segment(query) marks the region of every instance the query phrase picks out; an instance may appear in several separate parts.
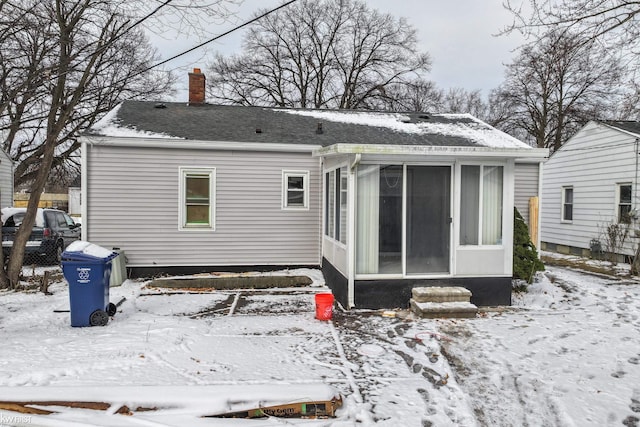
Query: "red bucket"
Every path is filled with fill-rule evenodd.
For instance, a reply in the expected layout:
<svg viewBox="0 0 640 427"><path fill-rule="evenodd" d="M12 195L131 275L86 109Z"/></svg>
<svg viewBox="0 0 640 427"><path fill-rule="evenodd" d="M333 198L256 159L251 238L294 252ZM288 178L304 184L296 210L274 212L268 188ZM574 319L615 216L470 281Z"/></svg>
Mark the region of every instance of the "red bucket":
<svg viewBox="0 0 640 427"><path fill-rule="evenodd" d="M333 294L327 293L320 293L315 295L316 315L315 314L316 319L323 320L331 320L332 316L333 308L334 298Z"/></svg>

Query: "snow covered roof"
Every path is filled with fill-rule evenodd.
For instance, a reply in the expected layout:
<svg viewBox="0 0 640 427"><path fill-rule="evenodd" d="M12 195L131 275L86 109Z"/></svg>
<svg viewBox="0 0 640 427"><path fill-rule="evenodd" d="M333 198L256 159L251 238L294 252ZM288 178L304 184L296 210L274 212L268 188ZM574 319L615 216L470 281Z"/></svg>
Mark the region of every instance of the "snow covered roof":
<svg viewBox="0 0 640 427"><path fill-rule="evenodd" d="M181 144L177 140L190 141L206 141L269 144L289 144L306 145L312 148L326 147L336 144L364 144L441 147L469 147L526 150L532 149L528 145L467 114L398 113L350 110L318 110L215 105L190 106L185 103L169 103L161 104L143 101L126 101L111 111L84 134L89 137L132 138L163 140L171 139L171 144ZM98 144L101 138L96 138Z"/></svg>
<svg viewBox="0 0 640 427"><path fill-rule="evenodd" d="M123 104L121 103L116 106L92 126L91 130L100 134L117 137L137 137L160 138L175 138L172 136L167 134L138 129L134 124L124 124L118 116L119 111Z"/></svg>
<svg viewBox="0 0 640 427"><path fill-rule="evenodd" d="M300 110L277 110L327 121L391 129L399 133L429 136L441 135L445 137L463 138L473 141L481 146L499 148L532 148L526 144L468 114L441 114L435 115L419 114L391 113L360 111Z"/></svg>

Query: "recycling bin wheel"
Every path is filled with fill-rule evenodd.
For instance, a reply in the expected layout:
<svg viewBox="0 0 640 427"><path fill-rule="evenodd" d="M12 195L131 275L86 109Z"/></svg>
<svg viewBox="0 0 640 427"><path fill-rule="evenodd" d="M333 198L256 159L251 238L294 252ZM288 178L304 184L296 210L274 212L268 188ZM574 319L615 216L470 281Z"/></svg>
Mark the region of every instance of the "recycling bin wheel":
<svg viewBox="0 0 640 427"><path fill-rule="evenodd" d="M109 317L107 313L105 311L101 310L95 310L90 316L89 322L90 321L90 326L103 326L107 325Z"/></svg>
<svg viewBox="0 0 640 427"><path fill-rule="evenodd" d="M109 316L113 316L116 314L117 310L117 308L115 304L111 303L109 303L106 311Z"/></svg>

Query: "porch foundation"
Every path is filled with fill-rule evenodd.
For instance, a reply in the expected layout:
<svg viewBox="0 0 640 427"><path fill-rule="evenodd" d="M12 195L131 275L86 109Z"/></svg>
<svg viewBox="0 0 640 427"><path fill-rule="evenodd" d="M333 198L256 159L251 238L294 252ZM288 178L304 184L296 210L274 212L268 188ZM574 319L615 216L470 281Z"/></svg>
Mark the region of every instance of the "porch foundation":
<svg viewBox="0 0 640 427"><path fill-rule="evenodd" d="M477 306L486 306L511 305L512 279L508 277L478 277L476 278L405 279L356 280L354 285L355 297L355 308L380 309L389 308L409 308L409 302L412 297L412 290L416 287L432 287L461 286L472 292L471 303ZM328 261L323 258L322 265L322 271L327 285L332 291L336 299L346 308L348 307L348 279Z"/></svg>
<svg viewBox="0 0 640 427"><path fill-rule="evenodd" d="M471 303L477 306L488 306L511 305L512 279L508 277L483 277L479 278L450 278L428 279L399 279L355 280L355 303L357 308L369 308L373 309L388 308L409 308L409 302L412 296L412 288L417 287L429 287L436 286L440 287L457 286L465 288L472 292Z"/></svg>

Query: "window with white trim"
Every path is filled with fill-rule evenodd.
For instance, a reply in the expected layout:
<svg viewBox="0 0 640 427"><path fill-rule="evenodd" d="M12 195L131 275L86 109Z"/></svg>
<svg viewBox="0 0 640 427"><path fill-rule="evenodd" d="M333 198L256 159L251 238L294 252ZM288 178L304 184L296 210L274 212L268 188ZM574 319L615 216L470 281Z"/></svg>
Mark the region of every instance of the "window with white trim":
<svg viewBox="0 0 640 427"><path fill-rule="evenodd" d="M477 165L462 165L461 170L461 201L460 224L460 245L502 245L503 205L503 166Z"/></svg>
<svg viewBox="0 0 640 427"><path fill-rule="evenodd" d="M330 171L325 173L325 235L346 244L347 232L347 186L348 180L346 166L342 168Z"/></svg>
<svg viewBox="0 0 640 427"><path fill-rule="evenodd" d="M569 222L573 221L573 187L562 187L562 221Z"/></svg>
<svg viewBox="0 0 640 427"><path fill-rule="evenodd" d="M184 168L180 167L180 209L179 213L180 229L193 229L197 230L202 229L214 230L215 206L215 168Z"/></svg>
<svg viewBox="0 0 640 427"><path fill-rule="evenodd" d="M291 210L302 209L308 209L309 205L308 204L309 198L308 191L309 171L283 171L282 208Z"/></svg>
<svg viewBox="0 0 640 427"><path fill-rule="evenodd" d="M617 212L618 222L628 224L631 222L632 200L632 185L629 183L617 184Z"/></svg>

